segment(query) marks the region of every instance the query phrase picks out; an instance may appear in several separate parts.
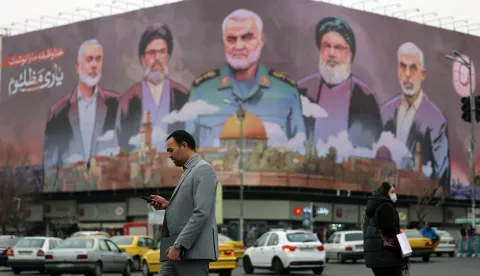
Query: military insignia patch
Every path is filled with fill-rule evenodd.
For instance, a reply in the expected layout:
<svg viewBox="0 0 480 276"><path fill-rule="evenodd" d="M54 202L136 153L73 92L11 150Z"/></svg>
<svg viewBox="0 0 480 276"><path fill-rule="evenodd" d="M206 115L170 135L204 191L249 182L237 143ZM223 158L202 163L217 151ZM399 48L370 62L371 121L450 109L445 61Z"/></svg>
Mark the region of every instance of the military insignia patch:
<svg viewBox="0 0 480 276"><path fill-rule="evenodd" d="M266 76L262 76L260 79L260 84L263 86L268 87L269 85L269 81L267 77Z"/></svg>
<svg viewBox="0 0 480 276"><path fill-rule="evenodd" d="M222 86L224 87L229 85L229 77L226 76L222 78L221 82L221 86Z"/></svg>
<svg viewBox="0 0 480 276"><path fill-rule="evenodd" d="M287 83L293 86L296 86L296 81L291 78L283 73L284 72L279 72L272 69L269 72L270 75Z"/></svg>
<svg viewBox="0 0 480 276"><path fill-rule="evenodd" d="M214 69L216 70L209 71L200 76L193 81L193 85L196 86L197 86L208 80L213 78L219 76L220 72L220 70L218 69Z"/></svg>

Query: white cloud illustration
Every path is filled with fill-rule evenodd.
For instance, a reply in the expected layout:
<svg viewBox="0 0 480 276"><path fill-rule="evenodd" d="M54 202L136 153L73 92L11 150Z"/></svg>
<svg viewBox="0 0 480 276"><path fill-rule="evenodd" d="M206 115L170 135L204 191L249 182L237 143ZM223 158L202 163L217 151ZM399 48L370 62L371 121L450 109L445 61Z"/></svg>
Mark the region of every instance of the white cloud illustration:
<svg viewBox="0 0 480 276"><path fill-rule="evenodd" d="M432 166L431 161L428 161L427 164L422 166L422 170L423 174L427 177L431 177L433 172L433 170Z"/></svg>
<svg viewBox="0 0 480 276"><path fill-rule="evenodd" d="M103 149L97 154L100 156L115 156L119 154L121 149L119 148L121 147L110 147L108 148Z"/></svg>
<svg viewBox="0 0 480 276"><path fill-rule="evenodd" d="M305 143L306 139L306 135L303 133L299 133L292 138L293 139L288 139L285 133L279 125L275 123L263 121L266 132L268 139L268 146L273 147L287 147L288 149L302 153L304 152Z"/></svg>
<svg viewBox="0 0 480 276"><path fill-rule="evenodd" d="M84 161L84 159L82 155L75 153L74 154L70 154L65 160L67 164L72 164L76 163L80 161Z"/></svg>
<svg viewBox="0 0 480 276"><path fill-rule="evenodd" d="M196 100L198 101L190 102L186 103L179 111L175 110L168 114L162 118L162 122L171 124L178 122L185 122L196 118L201 115L208 115L213 114L221 110L219 106L209 104L202 100Z"/></svg>
<svg viewBox="0 0 480 276"><path fill-rule="evenodd" d="M115 134L114 130L109 130L105 132L102 136L97 138L97 141L101 141L103 142L110 141L114 139Z"/></svg>
<svg viewBox="0 0 480 276"><path fill-rule="evenodd" d="M341 162L350 156L354 156L366 158L375 158L377 152L380 147L384 146L390 150L392 157L392 161L394 161L399 168L403 167L404 158L410 156L410 152L403 142L397 140L391 132L383 132L378 141L372 145L372 149L354 147L349 140L347 131L345 130L336 135L338 136L329 136L326 142L321 140L316 142L316 146L319 156L326 156L330 147L334 147L337 152L337 162Z"/></svg>
<svg viewBox="0 0 480 276"><path fill-rule="evenodd" d="M324 108L323 108L319 105L310 101L307 97L306 97L302 95L299 97L301 98L301 102L303 114L305 117L318 118L324 118L328 117L328 114Z"/></svg>
<svg viewBox="0 0 480 276"><path fill-rule="evenodd" d="M153 145L157 150L165 148L165 140L167 136L167 133L160 128L155 127L152 131L152 143ZM136 135L131 137L129 140L128 144L132 146L139 147L141 142L140 136L142 135L138 134Z"/></svg>

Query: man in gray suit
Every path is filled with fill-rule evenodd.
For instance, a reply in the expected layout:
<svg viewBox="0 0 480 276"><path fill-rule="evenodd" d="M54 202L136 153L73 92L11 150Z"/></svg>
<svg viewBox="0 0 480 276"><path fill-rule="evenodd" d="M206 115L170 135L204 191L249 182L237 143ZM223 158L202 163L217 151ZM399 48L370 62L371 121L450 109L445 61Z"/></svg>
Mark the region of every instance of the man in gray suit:
<svg viewBox="0 0 480 276"><path fill-rule="evenodd" d="M218 237L215 213L215 207L217 179L213 168L196 153L196 144L192 135L183 130L177 130L168 136L166 146L171 159L177 167L183 167L184 171L169 201L159 195L151 195L150 198L161 203L150 203L157 210L166 210L161 237L165 238L178 236L173 246L167 249L168 261L162 264L159 275L166 276L207 276L209 272L209 262L218 260Z"/></svg>

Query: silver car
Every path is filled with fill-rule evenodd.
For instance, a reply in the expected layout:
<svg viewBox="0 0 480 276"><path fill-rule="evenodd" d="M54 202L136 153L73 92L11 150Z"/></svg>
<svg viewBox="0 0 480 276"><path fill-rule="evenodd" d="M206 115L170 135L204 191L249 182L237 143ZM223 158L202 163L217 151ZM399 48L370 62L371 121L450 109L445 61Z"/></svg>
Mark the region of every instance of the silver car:
<svg viewBox="0 0 480 276"><path fill-rule="evenodd" d="M130 276L132 269L133 261L131 256L126 253L123 249L118 248L116 244L107 238L101 237L79 237L75 238L69 238L63 241L53 249L46 252L45 257L45 270L53 276L57 276L63 273L67 274L83 274L93 276L100 276L102 272L109 273L122 273L123 276Z"/></svg>

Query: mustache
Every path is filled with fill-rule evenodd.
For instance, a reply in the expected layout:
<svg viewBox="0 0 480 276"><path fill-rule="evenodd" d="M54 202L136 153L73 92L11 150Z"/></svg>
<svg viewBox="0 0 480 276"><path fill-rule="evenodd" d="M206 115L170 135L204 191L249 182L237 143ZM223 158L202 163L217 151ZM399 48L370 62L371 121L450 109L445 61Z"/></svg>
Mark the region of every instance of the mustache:
<svg viewBox="0 0 480 276"><path fill-rule="evenodd" d="M244 49L242 50L236 50L232 51L231 55L233 56L234 55L248 55L248 51Z"/></svg>
<svg viewBox="0 0 480 276"><path fill-rule="evenodd" d="M341 63L334 58L330 58L324 63L328 63L333 62L337 65L341 65L339 64Z"/></svg>

